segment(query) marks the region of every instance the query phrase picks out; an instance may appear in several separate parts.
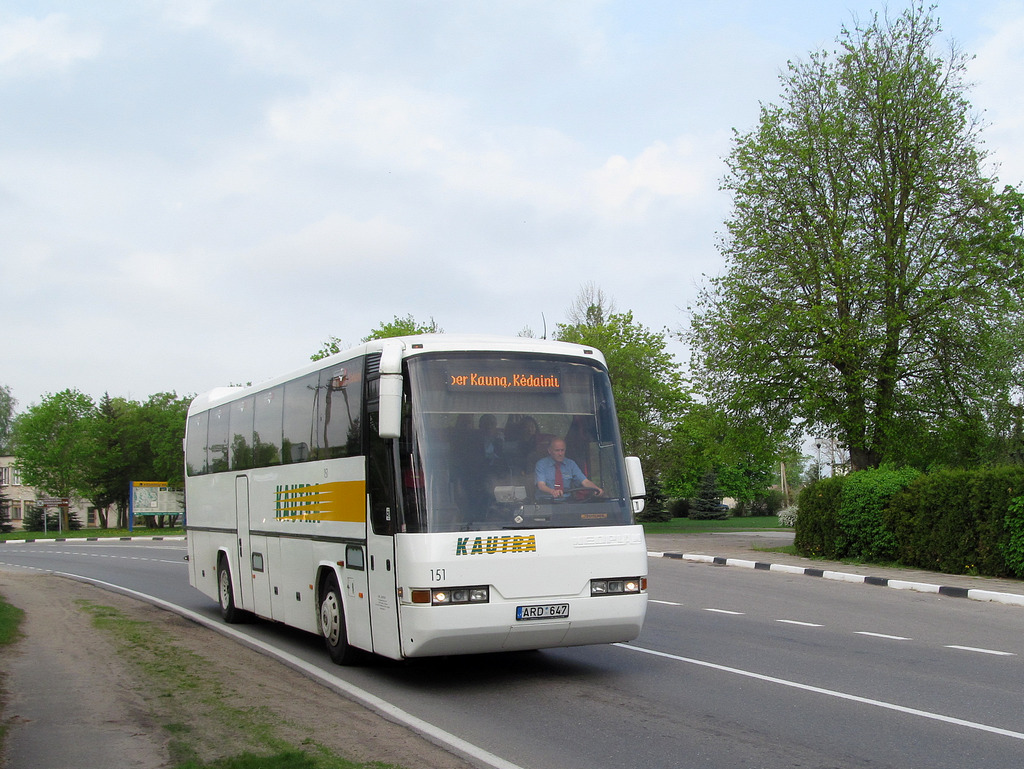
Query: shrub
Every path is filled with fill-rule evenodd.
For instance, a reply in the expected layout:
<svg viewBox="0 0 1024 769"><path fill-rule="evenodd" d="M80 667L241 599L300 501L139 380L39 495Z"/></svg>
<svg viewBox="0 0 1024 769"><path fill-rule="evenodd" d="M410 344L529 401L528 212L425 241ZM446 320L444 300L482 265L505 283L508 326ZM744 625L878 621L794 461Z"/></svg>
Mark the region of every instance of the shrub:
<svg viewBox="0 0 1024 769"><path fill-rule="evenodd" d="M764 516L779 515L784 506L784 501L782 492L777 489L769 489L767 492L751 501L747 508L747 514L754 516Z"/></svg>
<svg viewBox="0 0 1024 769"><path fill-rule="evenodd" d="M672 518L688 518L690 509L690 500L687 498L680 498L678 499L673 499L669 504L669 511Z"/></svg>
<svg viewBox="0 0 1024 769"><path fill-rule="evenodd" d="M1002 549L1007 569L1017 577L1024 577L1024 496L1019 496L1012 499L1005 520L1006 531L1008 535Z"/></svg>
<svg viewBox="0 0 1024 769"><path fill-rule="evenodd" d="M779 525L785 527L795 527L798 516L798 507L794 506L789 506L779 511L778 515Z"/></svg>
<svg viewBox="0 0 1024 769"><path fill-rule="evenodd" d="M837 547L840 557L849 557L873 561L893 561L897 554L897 540L885 516L886 507L893 496L907 486L919 475L919 471L909 468L897 470L889 468L862 470L847 476L842 489L837 521L839 532Z"/></svg>
<svg viewBox="0 0 1024 769"><path fill-rule="evenodd" d="M887 516L898 543L897 559L907 565L953 573L974 573L992 576L1004 576L1015 572L1013 564L1014 500L1024 489L1024 467L996 467L976 471L944 470L920 477L892 500Z"/></svg>
<svg viewBox="0 0 1024 769"><path fill-rule="evenodd" d="M804 487L800 493L797 506L800 512L796 522L794 543L798 553L807 556L830 558L837 558L837 543L839 532L837 517L842 490L846 475L816 480Z"/></svg>

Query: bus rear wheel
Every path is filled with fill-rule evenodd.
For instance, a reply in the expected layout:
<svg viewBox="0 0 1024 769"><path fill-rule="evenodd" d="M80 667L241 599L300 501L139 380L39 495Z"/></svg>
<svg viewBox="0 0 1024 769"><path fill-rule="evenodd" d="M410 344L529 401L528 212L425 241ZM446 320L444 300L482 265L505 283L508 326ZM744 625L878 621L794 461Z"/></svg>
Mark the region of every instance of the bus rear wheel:
<svg viewBox="0 0 1024 769"><path fill-rule="evenodd" d="M350 664L355 661L358 652L348 644L344 613L341 594L336 578L332 577L327 579L321 594L320 613L320 623L327 650L332 660L337 664L343 665Z"/></svg>

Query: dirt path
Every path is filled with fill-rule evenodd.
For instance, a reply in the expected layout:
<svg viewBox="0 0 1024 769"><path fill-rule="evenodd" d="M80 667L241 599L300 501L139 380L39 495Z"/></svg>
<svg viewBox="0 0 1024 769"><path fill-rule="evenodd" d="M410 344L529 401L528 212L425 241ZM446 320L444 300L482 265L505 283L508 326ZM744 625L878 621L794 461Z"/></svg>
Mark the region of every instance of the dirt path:
<svg viewBox="0 0 1024 769"><path fill-rule="evenodd" d="M211 716L211 706L182 707L157 688L144 671L120 659L108 634L94 626L88 606L111 607L130 620L146 623L172 638L171 643L201 658L211 677L218 681L217 704L233 712L260 710L274 726L275 736L297 747L313 742L354 761L378 761L414 769L427 766L439 769L468 769L470 764L413 733L324 688L282 664L167 611L113 592L56 576L16 571L0 571L0 596L26 612L22 640L0 652L0 691L7 693L0 705L0 721L8 727L0 765L6 769L79 769L84 766L114 766L127 769L168 769L176 764L174 742L186 742L204 762L254 749L246 732Z"/></svg>

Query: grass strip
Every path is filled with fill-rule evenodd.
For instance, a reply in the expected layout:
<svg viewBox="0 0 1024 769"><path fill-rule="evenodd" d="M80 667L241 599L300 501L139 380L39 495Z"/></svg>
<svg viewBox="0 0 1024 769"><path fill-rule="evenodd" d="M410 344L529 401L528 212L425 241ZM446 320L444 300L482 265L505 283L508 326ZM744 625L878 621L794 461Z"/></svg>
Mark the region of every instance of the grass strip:
<svg viewBox="0 0 1024 769"><path fill-rule="evenodd" d="M0 647L11 645L21 637L20 626L24 618L24 611L8 603L0 595ZM4 743L9 726L5 720L0 720L0 756L3 752ZM0 711L2 711L2 706L6 699L6 694L4 676L0 673Z"/></svg>
<svg viewBox="0 0 1024 769"><path fill-rule="evenodd" d="M752 516L750 517L734 517L722 520L692 520L688 518L677 518L664 522L645 522L643 526L646 534L687 534L725 532L773 530L793 531L792 528L780 526L778 516Z"/></svg>
<svg viewBox="0 0 1024 769"><path fill-rule="evenodd" d="M0 534L0 542L9 541L48 539L73 539L139 537L179 537L185 535L183 527L165 528L144 528L136 527L132 530L121 529L87 528L69 531L27 531L21 530Z"/></svg>
<svg viewBox="0 0 1024 769"><path fill-rule="evenodd" d="M338 756L309 737L299 745L290 744L277 735L281 720L271 709L263 706L238 706L232 703L242 700L227 683L221 681L215 667L199 654L177 645L173 637L152 623L131 618L116 608L82 600L77 604L92 617L93 624L111 638L122 661L132 665L149 684L141 693L152 710L154 718L170 736L171 758L177 769L399 769L396 765L377 763L357 763ZM222 755L226 747L244 745L245 749L231 755ZM207 763L208 756L217 756Z"/></svg>

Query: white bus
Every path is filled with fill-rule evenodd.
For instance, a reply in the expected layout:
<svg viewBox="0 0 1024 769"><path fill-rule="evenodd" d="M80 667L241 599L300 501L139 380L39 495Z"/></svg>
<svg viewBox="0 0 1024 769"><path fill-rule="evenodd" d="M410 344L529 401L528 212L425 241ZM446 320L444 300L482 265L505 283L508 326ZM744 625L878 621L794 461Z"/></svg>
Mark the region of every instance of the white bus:
<svg viewBox="0 0 1024 769"><path fill-rule="evenodd" d="M362 650L395 659L628 641L639 635L646 611L647 556L643 529L633 521L645 491L638 459L623 456L607 368L600 352L582 346L520 338L426 335L373 341L258 386L217 389L196 398L189 408L185 442L187 543L191 585L218 601L225 622L251 614L322 635L334 661L349 664ZM576 463L557 498L537 490L537 462L550 455L552 443Z"/></svg>

